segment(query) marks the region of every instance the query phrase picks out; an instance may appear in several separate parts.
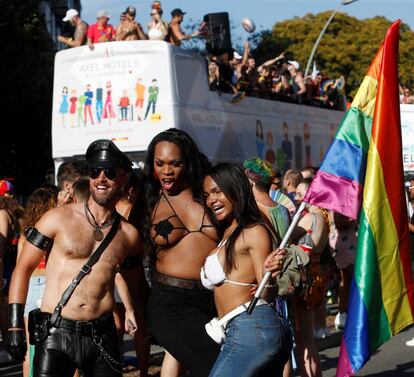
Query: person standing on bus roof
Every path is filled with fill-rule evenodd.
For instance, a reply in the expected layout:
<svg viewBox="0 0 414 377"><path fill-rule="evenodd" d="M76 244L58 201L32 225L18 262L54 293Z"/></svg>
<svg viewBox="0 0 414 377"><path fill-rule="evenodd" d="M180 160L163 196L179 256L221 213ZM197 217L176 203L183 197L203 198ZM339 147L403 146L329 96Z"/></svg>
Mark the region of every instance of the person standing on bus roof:
<svg viewBox="0 0 414 377"><path fill-rule="evenodd" d="M163 11L161 5L160 1L154 1L152 5L152 9L150 14L152 18L151 22L148 23L148 40L159 40L164 41L168 34L168 24L162 18Z"/></svg>
<svg viewBox="0 0 414 377"><path fill-rule="evenodd" d="M96 15L97 19L97 22L89 26L87 34L87 44L92 51L95 43L100 43L105 42L114 41L116 33L115 28L111 24L107 23L111 16L106 10L99 10Z"/></svg>
<svg viewBox="0 0 414 377"><path fill-rule="evenodd" d="M167 40L169 42L174 46L181 46L181 42L184 40L188 40L198 36L200 32L196 31L190 35L188 35L182 32L181 28L181 24L186 13L181 10L182 9L176 8L171 13L172 19L169 25Z"/></svg>
<svg viewBox="0 0 414 377"><path fill-rule="evenodd" d="M88 27L88 24L82 20L80 16L78 11L74 9L70 9L66 12L66 16L63 19L64 23L69 21L71 25L75 27L74 38L65 37L60 35L58 36L58 40L63 43L70 47L77 47L86 44Z"/></svg>
<svg viewBox="0 0 414 377"><path fill-rule="evenodd" d="M141 25L135 21L136 12L136 8L133 6L128 6L125 11L125 20L120 22L116 29L116 40L119 41L141 40L145 40L148 38L145 34Z"/></svg>

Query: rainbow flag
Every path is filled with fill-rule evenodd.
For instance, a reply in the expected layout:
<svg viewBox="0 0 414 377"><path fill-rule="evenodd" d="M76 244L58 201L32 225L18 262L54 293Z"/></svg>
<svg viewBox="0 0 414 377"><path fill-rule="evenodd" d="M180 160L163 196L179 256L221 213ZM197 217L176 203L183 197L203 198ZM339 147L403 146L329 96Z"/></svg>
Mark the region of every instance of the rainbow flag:
<svg viewBox="0 0 414 377"><path fill-rule="evenodd" d="M398 81L398 42L400 21L396 21L389 28L384 41L372 63L350 108L345 117L313 183L304 199L305 202L336 211L353 218L359 217L359 227L355 266L348 307L348 315L343 337L337 371L337 377L350 376L360 370L369 359L372 352L401 330L414 322L414 302L409 245L408 224L404 187Z"/></svg>

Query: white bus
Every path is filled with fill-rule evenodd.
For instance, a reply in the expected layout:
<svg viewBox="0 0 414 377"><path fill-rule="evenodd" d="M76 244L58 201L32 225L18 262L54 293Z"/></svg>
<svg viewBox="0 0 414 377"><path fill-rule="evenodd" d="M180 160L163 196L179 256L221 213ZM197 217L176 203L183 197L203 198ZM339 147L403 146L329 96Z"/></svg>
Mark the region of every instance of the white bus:
<svg viewBox="0 0 414 377"><path fill-rule="evenodd" d="M231 103L232 95L209 90L206 61L201 55L189 52L161 41L122 41L96 44L93 52L86 46L61 51L56 53L53 102L52 137L53 155L56 170L62 162L82 158L88 145L94 140L102 138L111 139L136 162L143 161L149 143L156 134L171 127L182 129L190 134L211 161L229 161L240 162L249 157L258 156L271 162L279 170L319 165L342 119L344 112L257 98L246 97L238 103Z"/></svg>

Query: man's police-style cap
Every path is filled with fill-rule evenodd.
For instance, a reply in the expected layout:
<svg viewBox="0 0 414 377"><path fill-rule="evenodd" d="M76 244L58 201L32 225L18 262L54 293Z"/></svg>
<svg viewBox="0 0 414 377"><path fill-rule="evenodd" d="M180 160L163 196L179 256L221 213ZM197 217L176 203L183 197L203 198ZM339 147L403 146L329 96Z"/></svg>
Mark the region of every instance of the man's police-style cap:
<svg viewBox="0 0 414 377"><path fill-rule="evenodd" d="M126 171L130 171L132 167L132 163L125 153L122 152L111 140L105 139L100 139L92 142L87 149L85 156L87 163L88 167L101 168L118 167L123 167Z"/></svg>

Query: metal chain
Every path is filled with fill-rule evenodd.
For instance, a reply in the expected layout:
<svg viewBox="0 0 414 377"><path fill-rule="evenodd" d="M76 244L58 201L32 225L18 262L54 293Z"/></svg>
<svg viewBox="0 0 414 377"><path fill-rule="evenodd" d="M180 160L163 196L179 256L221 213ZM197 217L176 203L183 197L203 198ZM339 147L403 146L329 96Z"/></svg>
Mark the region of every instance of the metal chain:
<svg viewBox="0 0 414 377"><path fill-rule="evenodd" d="M102 345L102 340L100 337L94 336L93 339L94 344L97 346L103 357L108 363L108 364L111 368L113 370L118 373L122 374L123 370L122 364L121 364L116 360L106 351ZM112 366L115 365L116 367Z"/></svg>

